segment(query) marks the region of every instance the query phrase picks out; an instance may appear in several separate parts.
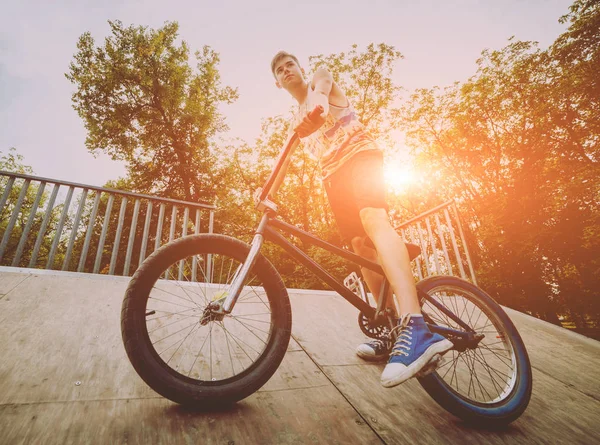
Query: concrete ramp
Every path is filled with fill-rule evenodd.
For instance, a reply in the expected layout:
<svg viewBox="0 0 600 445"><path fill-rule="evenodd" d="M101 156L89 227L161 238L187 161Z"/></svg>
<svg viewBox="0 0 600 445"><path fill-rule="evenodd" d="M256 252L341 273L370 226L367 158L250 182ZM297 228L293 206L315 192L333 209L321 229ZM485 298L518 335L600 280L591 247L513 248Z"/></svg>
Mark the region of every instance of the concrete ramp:
<svg viewBox="0 0 600 445"><path fill-rule="evenodd" d="M225 412L191 412L157 395L142 382L128 361L120 337L120 308L128 278L0 268L0 444L79 444L86 443L169 444L190 443L213 444L429 444L458 443L497 444L600 444L600 343L514 311L508 311L524 339L533 364L534 388L531 403L522 417L501 432L470 428L439 407L414 380L389 390L379 386L382 364L366 364L354 355L355 346L365 340L356 323L356 310L340 297L330 292L290 291L293 309L293 338L281 368L261 390Z"/></svg>

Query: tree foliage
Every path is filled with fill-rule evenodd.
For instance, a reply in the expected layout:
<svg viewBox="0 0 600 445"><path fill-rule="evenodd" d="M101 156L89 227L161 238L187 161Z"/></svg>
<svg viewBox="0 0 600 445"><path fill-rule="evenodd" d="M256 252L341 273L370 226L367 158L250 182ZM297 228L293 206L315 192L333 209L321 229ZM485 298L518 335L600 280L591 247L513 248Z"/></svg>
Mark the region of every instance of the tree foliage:
<svg viewBox="0 0 600 445"><path fill-rule="evenodd" d="M473 241L478 248L476 256L480 280L502 303L552 319L557 311L567 309L575 314L600 313L598 287L600 281L598 228L600 196L599 165L600 112L597 74L600 68L599 2L577 2L563 20L570 20L571 26L549 49L542 51L535 42L524 42L511 39L505 49L482 52L476 74L468 80L445 89L426 89L415 91L403 109L404 125L422 170L431 178L436 193L456 198L468 219Z"/></svg>
<svg viewBox="0 0 600 445"><path fill-rule="evenodd" d="M86 147L93 152L101 150L118 160L126 161L128 175L127 180L133 190L192 201L213 200L213 165L215 160L211 150L211 140L217 134L228 129L218 107L223 103L230 103L237 98L237 90L222 86L218 69L219 55L207 46L194 54L196 69L189 66L190 50L184 41L177 43L178 23L168 23L156 30L145 27L124 27L120 21L109 21L111 33L102 46L96 46L90 33L84 33L77 43L77 52L66 76L77 88L72 97L74 107L84 121L87 130Z"/></svg>

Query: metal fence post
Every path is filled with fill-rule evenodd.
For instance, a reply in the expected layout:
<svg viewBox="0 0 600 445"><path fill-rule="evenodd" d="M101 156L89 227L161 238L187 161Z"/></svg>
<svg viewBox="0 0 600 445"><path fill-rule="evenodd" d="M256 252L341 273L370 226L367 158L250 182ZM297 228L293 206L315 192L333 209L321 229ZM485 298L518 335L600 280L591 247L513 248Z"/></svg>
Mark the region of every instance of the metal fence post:
<svg viewBox="0 0 600 445"><path fill-rule="evenodd" d="M26 179L23 184L13 211L7 227L5 231L4 235L0 244L0 262L4 255L5 250L7 246L13 229L20 211L21 206L28 190L30 184L30 180Z"/></svg>

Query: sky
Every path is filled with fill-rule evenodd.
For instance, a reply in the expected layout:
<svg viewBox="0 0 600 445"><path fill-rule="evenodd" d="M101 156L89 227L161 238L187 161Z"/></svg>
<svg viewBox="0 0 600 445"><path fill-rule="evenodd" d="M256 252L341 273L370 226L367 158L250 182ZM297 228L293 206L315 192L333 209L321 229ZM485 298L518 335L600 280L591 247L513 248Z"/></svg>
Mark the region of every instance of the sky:
<svg viewBox="0 0 600 445"><path fill-rule="evenodd" d="M404 55L394 71L394 81L408 90L448 85L467 79L476 72L476 60L484 49L502 49L510 37L538 41L542 49L547 47L567 28L557 20L568 11L571 0L428 0L314 1L292 2L265 0L252 1L154 0L104 0L36 1L23 0L3 3L0 9L0 151L4 156L14 146L37 176L99 186L126 173L123 165L102 154L94 156L85 147L86 131L82 120L73 109L71 99L74 87L64 76L75 53L78 37L88 30L99 45L109 33L108 20L121 20L125 26L140 25L159 28L167 21L178 21L180 38L194 51L208 45L221 55L220 71L223 84L237 88L240 96L236 102L221 109L231 130L221 137L226 141L239 138L250 143L259 136L262 119L287 113L294 100L284 91L276 88L269 67L272 56L282 49L297 55L301 63L308 67L308 56L346 51L355 43L363 50L370 43L385 43L393 46Z"/></svg>

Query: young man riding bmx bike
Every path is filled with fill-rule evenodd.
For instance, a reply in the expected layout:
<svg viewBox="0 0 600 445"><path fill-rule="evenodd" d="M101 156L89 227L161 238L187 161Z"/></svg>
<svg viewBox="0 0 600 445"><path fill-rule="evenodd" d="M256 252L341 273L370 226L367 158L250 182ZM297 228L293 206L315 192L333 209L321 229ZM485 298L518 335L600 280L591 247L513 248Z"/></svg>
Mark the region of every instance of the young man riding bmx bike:
<svg viewBox="0 0 600 445"><path fill-rule="evenodd" d="M291 127L297 133L306 149L318 159L326 192L342 237L359 256L380 263L398 301L400 316L388 342L375 340L357 346L357 355L366 360L389 360L381 376L381 384L386 387L393 387L425 371L432 372L439 363L442 356L454 346L451 341L429 331L421 313L408 253L404 242L389 222L383 178L383 153L359 119L344 93L335 82L330 72L322 67L318 69L311 80L306 81L304 71L294 55L281 51L272 59L271 68L278 88L285 89L298 103ZM373 296L377 301L383 277L363 267L362 274ZM270 197L274 196L282 182L296 144L270 190ZM389 308L397 315L393 299L388 298ZM368 238L376 248L369 247Z"/></svg>

